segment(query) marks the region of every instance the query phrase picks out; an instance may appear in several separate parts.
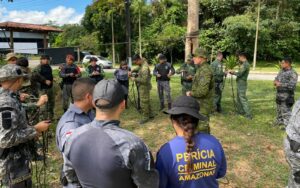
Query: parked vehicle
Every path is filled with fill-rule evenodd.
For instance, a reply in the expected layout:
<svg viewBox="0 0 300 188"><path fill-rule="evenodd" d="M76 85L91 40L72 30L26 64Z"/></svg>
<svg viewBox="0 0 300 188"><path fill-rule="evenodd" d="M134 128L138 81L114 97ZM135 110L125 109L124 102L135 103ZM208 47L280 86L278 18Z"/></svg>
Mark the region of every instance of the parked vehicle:
<svg viewBox="0 0 300 188"><path fill-rule="evenodd" d="M86 55L83 59L82 63L84 64L89 63L90 59L93 57L97 59L97 65L101 65L104 68L109 69L113 68L113 66L112 62L101 56L93 55Z"/></svg>

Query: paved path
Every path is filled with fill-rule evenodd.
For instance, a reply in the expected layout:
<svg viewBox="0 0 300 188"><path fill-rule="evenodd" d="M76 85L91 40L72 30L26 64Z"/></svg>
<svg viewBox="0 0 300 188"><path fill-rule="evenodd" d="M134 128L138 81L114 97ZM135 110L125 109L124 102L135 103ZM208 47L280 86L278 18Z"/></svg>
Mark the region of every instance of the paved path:
<svg viewBox="0 0 300 188"><path fill-rule="evenodd" d="M266 73L254 72L250 72L249 77L248 79L251 80L266 80L270 81L274 80L275 76L276 78L277 73L271 72L273 73ZM32 68L38 65L39 64L39 60L31 60L30 63L30 67ZM105 69L105 72L112 73L113 73L115 69ZM56 65L52 65L53 69L58 69L58 66ZM299 78L298 81L300 81Z"/></svg>

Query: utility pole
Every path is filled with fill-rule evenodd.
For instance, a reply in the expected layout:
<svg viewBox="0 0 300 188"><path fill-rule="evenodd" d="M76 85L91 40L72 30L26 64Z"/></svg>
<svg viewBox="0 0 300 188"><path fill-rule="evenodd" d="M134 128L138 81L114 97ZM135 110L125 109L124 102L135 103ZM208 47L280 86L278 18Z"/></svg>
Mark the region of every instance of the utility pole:
<svg viewBox="0 0 300 188"><path fill-rule="evenodd" d="M199 46L198 40L199 30L199 0L188 0L188 11L187 30L185 46L185 61L189 55L193 53L195 49Z"/></svg>
<svg viewBox="0 0 300 188"><path fill-rule="evenodd" d="M141 39L142 41L141 30L141 15L140 6L139 8L139 53L141 58L142 56L142 42Z"/></svg>
<svg viewBox="0 0 300 188"><path fill-rule="evenodd" d="M114 34L114 22L113 11L112 14L112 21L111 19L112 25L111 23L112 31L112 54L113 68L115 65L115 41L114 37L115 39Z"/></svg>
<svg viewBox="0 0 300 188"><path fill-rule="evenodd" d="M130 0L124 0L125 2L125 6L126 22L126 35L127 41L126 45L127 53L127 59L129 67L132 67L131 52L131 26L130 9L130 2L131 4Z"/></svg>
<svg viewBox="0 0 300 188"><path fill-rule="evenodd" d="M257 17L256 30L255 45L254 49L253 64L253 69L254 71L256 67L257 53L258 37L259 28L260 12L261 0L258 0L258 8L257 12L258 10Z"/></svg>

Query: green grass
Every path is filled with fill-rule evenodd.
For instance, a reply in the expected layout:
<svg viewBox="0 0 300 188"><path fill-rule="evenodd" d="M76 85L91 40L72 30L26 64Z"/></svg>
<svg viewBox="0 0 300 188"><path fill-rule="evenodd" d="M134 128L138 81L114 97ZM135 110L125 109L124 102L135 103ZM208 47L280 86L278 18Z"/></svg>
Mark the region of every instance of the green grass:
<svg viewBox="0 0 300 188"><path fill-rule="evenodd" d="M212 134L216 136L221 142L224 148L226 154L228 165L228 170L227 177L230 183L226 186L221 183L221 187L243 187L272 188L283 187L286 185L288 177L288 167L284 158L282 143L285 133L277 128L270 126L275 117L275 94L271 81L249 81L248 97L251 108L255 118L251 121L235 114L228 79L226 82L222 103L225 114L221 114L213 115L211 119ZM158 112L159 102L157 94L156 83L153 78L152 82L153 88L151 92L152 106L157 116L153 121L141 126L138 123L140 116L132 106L122 114L122 127L131 131L140 136L150 148L155 156L161 145L176 135L175 134L167 116ZM48 160L48 171L47 171L49 187L59 187L59 170L62 163L61 157L55 146L54 138L52 138ZM172 80L172 93L173 99L181 94L180 77L174 77ZM56 85L57 93L56 116L59 117L62 113L60 101L60 91ZM54 133L56 123L50 129ZM300 92L296 92L296 98L300 96ZM107 74L108 77L112 77L112 74Z"/></svg>

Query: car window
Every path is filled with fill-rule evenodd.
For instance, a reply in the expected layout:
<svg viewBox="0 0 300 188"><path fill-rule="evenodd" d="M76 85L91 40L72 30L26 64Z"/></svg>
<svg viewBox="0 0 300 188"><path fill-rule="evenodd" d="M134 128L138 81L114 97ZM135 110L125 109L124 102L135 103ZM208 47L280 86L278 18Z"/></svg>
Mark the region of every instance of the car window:
<svg viewBox="0 0 300 188"><path fill-rule="evenodd" d="M91 56L88 56L84 59L91 59Z"/></svg>
<svg viewBox="0 0 300 188"><path fill-rule="evenodd" d="M101 60L106 60L104 57L99 56L97 57Z"/></svg>

